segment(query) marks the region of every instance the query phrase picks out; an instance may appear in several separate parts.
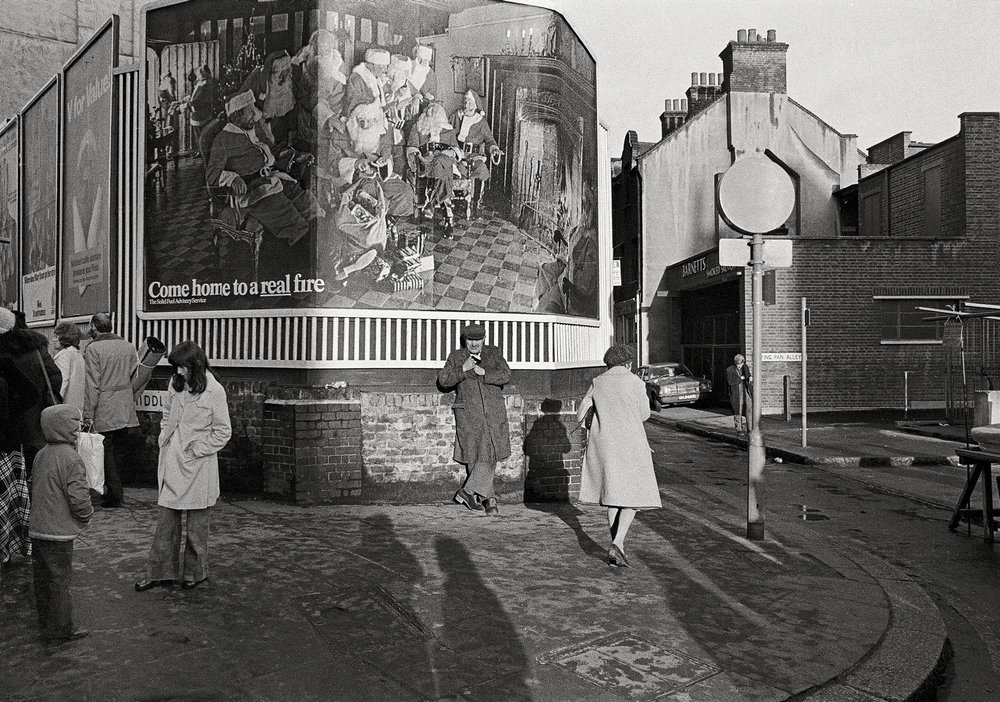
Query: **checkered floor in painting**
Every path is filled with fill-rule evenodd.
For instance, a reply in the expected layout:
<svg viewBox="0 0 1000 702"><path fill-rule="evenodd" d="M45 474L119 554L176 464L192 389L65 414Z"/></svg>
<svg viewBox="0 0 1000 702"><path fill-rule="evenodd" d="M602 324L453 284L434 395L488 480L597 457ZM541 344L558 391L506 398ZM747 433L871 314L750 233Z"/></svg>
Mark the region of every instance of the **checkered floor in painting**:
<svg viewBox="0 0 1000 702"><path fill-rule="evenodd" d="M457 217L451 239L444 238L440 216L435 224L426 219L419 225L405 221L398 225L403 234L420 227L426 234L423 255L434 255L434 271L421 274L424 279L423 288L392 292L373 284L362 272L349 277L346 287L319 298L316 306L342 308L425 309L508 312L534 312L540 292L537 288L541 266L555 259L550 249L485 206L478 216L468 220ZM223 238L218 256L212 238L201 158L181 158L179 170L169 167L165 186L147 191L146 208L147 235L145 251L148 281L185 282L193 278L203 282L226 280L253 268L249 247ZM231 300L235 308L262 306L251 299Z"/></svg>

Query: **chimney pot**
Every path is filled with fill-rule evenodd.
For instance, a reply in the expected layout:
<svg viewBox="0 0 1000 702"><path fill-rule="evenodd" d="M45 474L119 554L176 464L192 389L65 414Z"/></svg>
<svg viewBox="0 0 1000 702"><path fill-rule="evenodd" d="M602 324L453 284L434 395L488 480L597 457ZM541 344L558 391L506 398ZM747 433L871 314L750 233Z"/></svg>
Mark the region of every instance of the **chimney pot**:
<svg viewBox="0 0 1000 702"><path fill-rule="evenodd" d="M692 72L691 75L691 86L696 86L700 83L698 83L698 78L699 76L697 72Z"/></svg>
<svg viewBox="0 0 1000 702"><path fill-rule="evenodd" d="M747 41L752 43L757 41L757 32L755 28L751 28L747 30Z"/></svg>
<svg viewBox="0 0 1000 702"><path fill-rule="evenodd" d="M684 99L680 99L680 107L681 111L686 112L688 108L687 104L687 100L685 97Z"/></svg>
<svg viewBox="0 0 1000 702"><path fill-rule="evenodd" d="M703 86L707 86L709 84L708 81L708 74L704 72L700 73L700 80L699 85Z"/></svg>
<svg viewBox="0 0 1000 702"><path fill-rule="evenodd" d="M737 43L745 43L747 40L747 29L739 29L737 33Z"/></svg>
<svg viewBox="0 0 1000 702"><path fill-rule="evenodd" d="M681 103L682 101L679 99L674 99L673 102L673 107L674 111L680 111L686 108L682 108Z"/></svg>
<svg viewBox="0 0 1000 702"><path fill-rule="evenodd" d="M716 74L714 73L709 73L708 76L708 85L711 86L715 86L716 84Z"/></svg>
<svg viewBox="0 0 1000 702"><path fill-rule="evenodd" d="M776 36L776 30L770 28L767 32L767 42L773 42L777 41Z"/></svg>

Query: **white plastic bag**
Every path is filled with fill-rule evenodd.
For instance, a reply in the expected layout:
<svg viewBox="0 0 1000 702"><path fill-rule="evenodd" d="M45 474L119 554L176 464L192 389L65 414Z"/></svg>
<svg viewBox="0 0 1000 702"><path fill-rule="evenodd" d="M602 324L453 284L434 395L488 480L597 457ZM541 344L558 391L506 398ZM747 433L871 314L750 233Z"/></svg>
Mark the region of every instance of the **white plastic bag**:
<svg viewBox="0 0 1000 702"><path fill-rule="evenodd" d="M104 438L102 434L81 432L78 439L77 450L83 460L86 467L89 488L103 495L105 482L104 469Z"/></svg>

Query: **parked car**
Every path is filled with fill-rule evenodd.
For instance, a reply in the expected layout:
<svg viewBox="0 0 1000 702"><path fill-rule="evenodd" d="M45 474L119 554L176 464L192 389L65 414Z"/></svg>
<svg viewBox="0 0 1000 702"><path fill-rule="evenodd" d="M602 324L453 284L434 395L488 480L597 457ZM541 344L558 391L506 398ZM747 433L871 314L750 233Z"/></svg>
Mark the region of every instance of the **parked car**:
<svg viewBox="0 0 1000 702"><path fill-rule="evenodd" d="M682 363L669 362L646 365L639 368L635 373L645 382L652 410L659 410L663 405L692 404L711 395L713 382L705 377L697 377Z"/></svg>

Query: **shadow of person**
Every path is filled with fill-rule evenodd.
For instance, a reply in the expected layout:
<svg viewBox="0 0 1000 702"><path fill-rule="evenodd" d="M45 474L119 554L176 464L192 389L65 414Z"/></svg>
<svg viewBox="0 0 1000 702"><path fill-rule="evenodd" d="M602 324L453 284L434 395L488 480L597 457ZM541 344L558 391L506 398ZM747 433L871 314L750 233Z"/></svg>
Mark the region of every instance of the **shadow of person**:
<svg viewBox="0 0 1000 702"><path fill-rule="evenodd" d="M360 520L357 527L356 540L343 558L333 563L324 572L334 584L331 593L321 592L313 602L307 602L306 611L318 610L318 615L308 615L321 640L337 652L351 657L360 656L383 676L422 699L434 688L433 643L431 628L420 615L418 589L424 581L424 570L419 560L399 536L393 521L388 515L379 513ZM371 700L379 694L393 694L387 686L384 692L372 692Z"/></svg>
<svg viewBox="0 0 1000 702"><path fill-rule="evenodd" d="M602 562L606 560L607 550L607 545L603 546L590 535L582 524L580 517L585 513L572 503L527 503L526 507L532 510L555 515L561 520L574 532L580 548L583 553ZM594 509L601 510L602 515L606 512L606 508L593 505ZM607 523L602 519L602 525ZM608 538L610 544L610 534Z"/></svg>
<svg viewBox="0 0 1000 702"><path fill-rule="evenodd" d="M442 601L444 605L439 639L458 661L452 669L438 669L441 693L456 695L467 692L473 698L501 699L510 702L530 702L533 698L526 680L530 673L528 659L515 627L495 594L480 577L477 567L463 543L451 537L439 537L435 543L439 567L443 576Z"/></svg>

